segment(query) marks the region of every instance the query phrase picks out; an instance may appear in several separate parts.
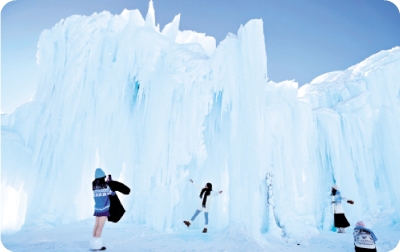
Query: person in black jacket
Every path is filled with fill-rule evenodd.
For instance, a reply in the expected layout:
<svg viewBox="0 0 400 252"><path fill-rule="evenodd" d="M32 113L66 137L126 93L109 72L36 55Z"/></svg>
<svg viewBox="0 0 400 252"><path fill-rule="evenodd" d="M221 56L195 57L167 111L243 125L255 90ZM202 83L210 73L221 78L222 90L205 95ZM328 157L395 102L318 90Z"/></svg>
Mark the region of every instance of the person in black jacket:
<svg viewBox="0 0 400 252"><path fill-rule="evenodd" d="M116 223L121 219L125 212L125 210L120 201L116 193L115 195L111 196L109 196L110 202L110 206L109 210L110 216L108 216L108 221L114 222ZM130 193L130 188L120 182L112 180L111 175L108 175L107 183L111 190L115 192L120 192L127 195Z"/></svg>

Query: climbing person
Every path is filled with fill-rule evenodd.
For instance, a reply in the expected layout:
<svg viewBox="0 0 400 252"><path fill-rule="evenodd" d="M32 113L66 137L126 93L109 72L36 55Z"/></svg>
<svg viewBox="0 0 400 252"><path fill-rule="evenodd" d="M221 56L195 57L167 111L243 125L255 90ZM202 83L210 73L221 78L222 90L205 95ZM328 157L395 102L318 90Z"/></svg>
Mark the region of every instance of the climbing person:
<svg viewBox="0 0 400 252"><path fill-rule="evenodd" d="M350 226L349 222L345 216L343 207L341 203L342 201L346 199L345 197L341 197L341 194L337 185L333 185L332 188L331 197L332 195L332 201L334 212L334 225L337 229L337 233L345 233L345 228ZM351 200L347 200L347 203L352 204L355 202Z"/></svg>
<svg viewBox="0 0 400 252"><path fill-rule="evenodd" d="M90 250L94 251L103 250L107 249L102 244L101 236L102 230L106 221L108 216L110 216L109 210L110 206L110 202L109 195L115 195L115 191L114 193L107 184L105 180L106 176L104 172L100 167L95 170L95 179L92 183L93 196L95 202L94 211L94 215L96 218L95 225L93 231L92 238L90 244Z"/></svg>
<svg viewBox="0 0 400 252"><path fill-rule="evenodd" d="M199 194L200 201L200 205L196 211L195 212L192 218L188 221L183 221L186 226L189 227L193 221L194 221L198 214L202 211L204 212L205 220L205 226L202 232L207 234L208 224L208 212L211 200L211 198L216 196L222 193L222 191L220 191L216 192L212 190L212 185L211 183L207 183L204 188L202 188L196 184L194 183L192 179L188 180L200 190L200 196Z"/></svg>
<svg viewBox="0 0 400 252"><path fill-rule="evenodd" d="M365 227L365 225L363 221L358 221L356 224L353 232L355 249L356 252L376 252L376 241L378 240L373 231Z"/></svg>

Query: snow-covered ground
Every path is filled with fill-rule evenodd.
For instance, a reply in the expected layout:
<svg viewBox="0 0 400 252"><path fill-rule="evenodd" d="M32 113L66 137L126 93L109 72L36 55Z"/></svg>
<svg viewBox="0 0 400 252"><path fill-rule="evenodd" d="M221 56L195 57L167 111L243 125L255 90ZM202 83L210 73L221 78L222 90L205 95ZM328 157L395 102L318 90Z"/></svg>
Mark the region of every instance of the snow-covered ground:
<svg viewBox="0 0 400 252"><path fill-rule="evenodd" d="M262 245L246 234L238 227L232 227L221 230L209 230L208 234L203 234L200 229L187 229L182 222L182 228L168 232L157 232L145 226L126 223L106 223L102 236L104 245L107 247L107 251L219 251L308 251L347 252L354 251L352 229L348 228L346 234L339 234L327 231L321 231L319 235L300 244L288 242L279 236L265 235L265 240ZM1 238L4 246L11 251L27 251L31 252L48 251L70 252L75 251L88 251L91 233L93 226L94 218L70 224L51 227L31 228L12 234L3 234ZM381 252L393 250L399 242L400 230L398 227L391 229L373 229L378 237L377 250ZM400 251L400 247L393 251Z"/></svg>

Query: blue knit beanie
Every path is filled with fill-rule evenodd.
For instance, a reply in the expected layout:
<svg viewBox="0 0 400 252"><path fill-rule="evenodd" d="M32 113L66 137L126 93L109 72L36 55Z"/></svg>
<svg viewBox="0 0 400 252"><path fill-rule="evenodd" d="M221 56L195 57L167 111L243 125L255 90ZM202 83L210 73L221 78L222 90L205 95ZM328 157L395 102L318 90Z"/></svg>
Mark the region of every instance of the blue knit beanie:
<svg viewBox="0 0 400 252"><path fill-rule="evenodd" d="M105 173L101 168L97 168L95 172L95 179L106 177Z"/></svg>

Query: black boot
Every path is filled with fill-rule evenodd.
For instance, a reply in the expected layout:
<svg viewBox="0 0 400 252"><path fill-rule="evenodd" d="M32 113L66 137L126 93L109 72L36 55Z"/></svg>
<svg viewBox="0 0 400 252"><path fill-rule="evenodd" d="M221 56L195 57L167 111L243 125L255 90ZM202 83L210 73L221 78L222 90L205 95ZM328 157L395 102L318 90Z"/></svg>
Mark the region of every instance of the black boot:
<svg viewBox="0 0 400 252"><path fill-rule="evenodd" d="M106 247L102 246L104 247L102 247L99 249L89 249L92 251L101 251L106 250Z"/></svg>
<svg viewBox="0 0 400 252"><path fill-rule="evenodd" d="M191 224L189 221L183 221L186 226L189 227Z"/></svg>
<svg viewBox="0 0 400 252"><path fill-rule="evenodd" d="M207 228L204 228L202 232L203 233L207 233Z"/></svg>

